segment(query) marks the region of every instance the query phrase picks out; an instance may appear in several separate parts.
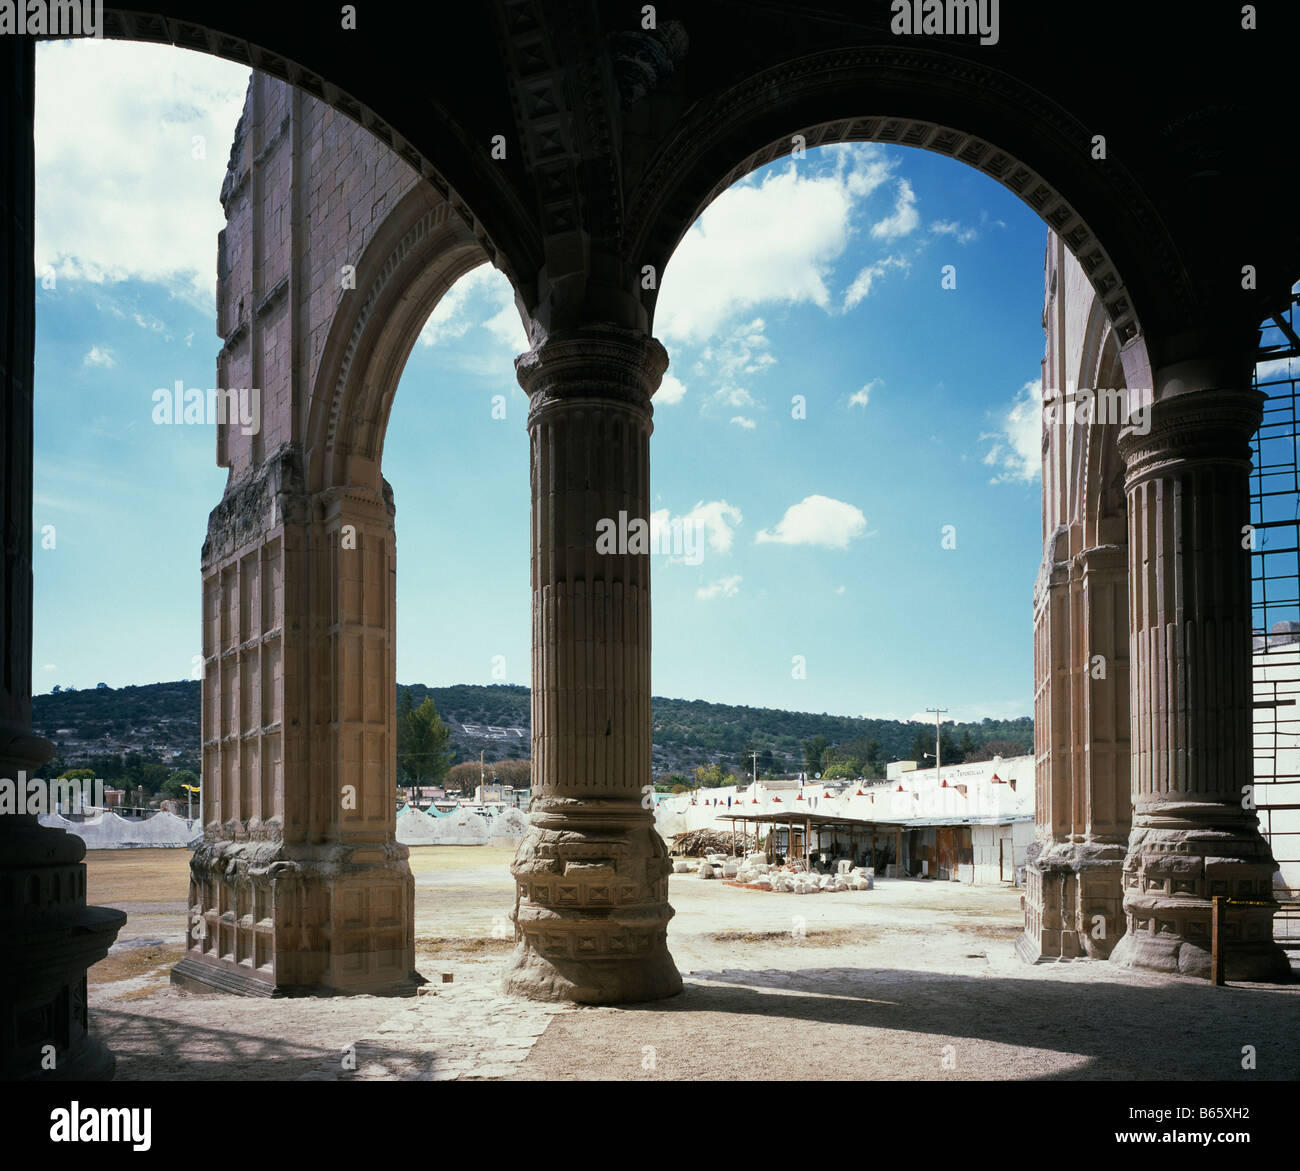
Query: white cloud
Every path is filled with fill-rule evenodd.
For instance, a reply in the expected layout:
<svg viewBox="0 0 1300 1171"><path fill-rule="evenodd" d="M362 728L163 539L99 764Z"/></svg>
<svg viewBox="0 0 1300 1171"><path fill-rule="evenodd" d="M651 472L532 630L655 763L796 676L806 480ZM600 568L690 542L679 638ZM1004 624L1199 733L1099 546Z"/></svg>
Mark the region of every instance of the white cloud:
<svg viewBox="0 0 1300 1171"><path fill-rule="evenodd" d="M459 340L475 329L485 329L499 348L509 350L512 356L528 349L528 340L515 305L513 289L505 275L489 264L483 264L463 276L441 299L422 329L418 340L423 346L430 347L445 342Z"/></svg>
<svg viewBox="0 0 1300 1171"><path fill-rule="evenodd" d="M729 553L733 547L734 529L744 523L741 509L730 505L724 500L700 501L689 511L675 519L680 522L703 530L709 549L714 552ZM661 530L674 521L669 509L661 509L651 513L650 520L652 543L657 544Z"/></svg>
<svg viewBox="0 0 1300 1171"><path fill-rule="evenodd" d="M1042 455L1042 396L1041 379L1025 382L1014 402L1002 410L996 432L982 434L979 438L992 444L982 459L985 464L998 470L991 483L1029 483L1040 475Z"/></svg>
<svg viewBox="0 0 1300 1171"><path fill-rule="evenodd" d="M851 396L849 400L849 407L860 406L864 408L868 405L871 391L878 386L883 385L883 379L876 378L869 381Z"/></svg>
<svg viewBox="0 0 1300 1171"><path fill-rule="evenodd" d="M890 269L901 269L905 271L910 270L910 262L901 256L890 256L864 267L859 272L845 294L843 311L847 312L855 307L870 294L875 280L886 275Z"/></svg>
<svg viewBox="0 0 1300 1171"><path fill-rule="evenodd" d="M1279 358L1258 363L1255 368L1258 381L1275 380L1289 378L1293 370L1292 363L1295 359L1287 358ZM1300 364L1293 368L1300 374Z"/></svg>
<svg viewBox="0 0 1300 1171"><path fill-rule="evenodd" d="M38 44L35 123L36 189L35 259L38 272L50 265L61 279L103 283L136 279L163 284L192 303L209 310L215 305L216 239L226 220L218 199L234 130L242 110L250 69L206 54L158 45L87 39ZM203 158L194 158L196 138L201 139Z"/></svg>
<svg viewBox="0 0 1300 1171"><path fill-rule="evenodd" d="M756 424L753 419L743 416L738 416L731 417L730 423L738 425L743 429L752 430L756 428Z"/></svg>
<svg viewBox="0 0 1300 1171"><path fill-rule="evenodd" d="M725 383L733 383L739 376L757 374L778 362L770 350L770 341L767 337L765 319L758 317L747 323L736 326L718 342L705 347L695 365L695 372L702 375L711 374Z"/></svg>
<svg viewBox="0 0 1300 1171"><path fill-rule="evenodd" d="M846 591L846 586L842 585L835 589L834 593L837 595L844 595Z"/></svg>
<svg viewBox="0 0 1300 1171"><path fill-rule="evenodd" d="M896 164L875 144L839 148L835 169L816 171L796 163L725 190L704 212L684 236L665 271L655 321L656 334L667 343L699 343L715 334L728 320L763 302L785 305L812 303L827 310L832 302L828 284L834 262L849 244L855 201L863 199L888 179Z"/></svg>
<svg viewBox="0 0 1300 1171"><path fill-rule="evenodd" d="M721 388L714 394L714 399L724 405L736 408L755 405L756 401L746 389L734 386Z"/></svg>
<svg viewBox="0 0 1300 1171"><path fill-rule="evenodd" d="M894 212L872 225L871 232L872 237L883 239L894 239L911 233L919 226L920 217L916 207L916 197L909 181L904 178L898 180Z"/></svg>
<svg viewBox="0 0 1300 1171"><path fill-rule="evenodd" d="M853 538L863 535L866 529L866 519L861 510L847 503L814 493L797 504L790 506L772 531L762 530L756 535L756 543L775 543L795 545L816 545L828 548L844 549Z"/></svg>
<svg viewBox="0 0 1300 1171"><path fill-rule="evenodd" d="M106 368L113 368L116 364L112 349L108 347L101 347L93 344L91 348L83 357L83 365Z"/></svg>
<svg viewBox="0 0 1300 1171"><path fill-rule="evenodd" d="M930 232L937 235L950 235L954 237L957 243L964 245L978 238L978 230L974 227L964 227L956 221L947 220L933 221L929 226Z"/></svg>
<svg viewBox="0 0 1300 1171"><path fill-rule="evenodd" d="M671 405L680 402L686 394L686 387L673 374L665 374L657 391L654 396L654 403Z"/></svg>
<svg viewBox="0 0 1300 1171"><path fill-rule="evenodd" d="M908 718L909 722L927 723L933 726L935 719L933 712L923 712L919 713L915 713ZM956 723L955 718L951 716L941 716L940 723Z"/></svg>
<svg viewBox="0 0 1300 1171"><path fill-rule="evenodd" d="M708 585L697 589L696 598L704 600L710 600L720 597L735 597L738 593L742 575L734 575L716 580Z"/></svg>

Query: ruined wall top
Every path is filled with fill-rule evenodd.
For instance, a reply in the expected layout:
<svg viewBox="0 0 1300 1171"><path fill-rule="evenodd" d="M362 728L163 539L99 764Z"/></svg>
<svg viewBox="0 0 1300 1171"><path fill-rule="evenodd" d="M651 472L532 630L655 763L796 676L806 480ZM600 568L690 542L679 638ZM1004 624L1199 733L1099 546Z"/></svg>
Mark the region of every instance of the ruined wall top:
<svg viewBox="0 0 1300 1171"><path fill-rule="evenodd" d="M231 468L228 489L255 474L265 458L285 444L303 444L310 402L330 328L342 299L349 294L346 266L354 266L399 199L420 181L414 169L372 134L331 107L271 76L253 72L220 195L228 223L218 238L217 333L225 341L217 362L217 385L222 388L255 388L260 391L260 419L256 429L226 422L218 425L217 464Z"/></svg>

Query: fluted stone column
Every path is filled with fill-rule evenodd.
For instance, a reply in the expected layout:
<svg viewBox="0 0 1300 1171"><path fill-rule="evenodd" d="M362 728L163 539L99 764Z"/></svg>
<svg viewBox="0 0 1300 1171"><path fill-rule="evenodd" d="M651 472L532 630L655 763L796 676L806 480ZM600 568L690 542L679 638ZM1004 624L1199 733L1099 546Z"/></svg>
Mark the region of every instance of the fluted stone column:
<svg viewBox="0 0 1300 1171"><path fill-rule="evenodd" d="M1146 435L1130 425L1121 433L1129 516L1133 823L1124 868L1126 931L1111 959L1128 966L1205 976L1209 972L1211 896L1224 895L1258 904L1230 910L1226 935L1228 979L1285 980L1290 968L1272 937L1274 860L1243 797L1252 780L1251 598L1248 549L1243 546L1243 530L1249 520L1250 438L1260 422L1263 394L1254 390L1186 390L1156 402Z"/></svg>
<svg viewBox="0 0 1300 1171"><path fill-rule="evenodd" d="M86 970L106 954L127 916L119 910L87 906L83 840L67 831L39 826L36 815L0 814L0 1079L109 1079L114 1071L114 1055L88 1033ZM0 386L4 392L0 418L0 514L3 518L3 567L0 579L0 778L22 785L54 754L54 745L31 732L32 575L32 493L34 301L33 256L33 42L25 37L0 37L0 72L5 88L0 135L0 275Z"/></svg>
<svg viewBox="0 0 1300 1171"><path fill-rule="evenodd" d="M634 532L637 518L648 526L650 401L668 363L660 343L634 330L605 326L557 333L516 361L519 381L530 397L529 431L532 498L532 797L530 827L511 868L517 882L516 947L505 976L506 990L526 997L605 1004L653 1000L678 993L683 984L666 946L669 863L646 796L650 782L650 565L647 547L619 541L612 550L597 542L602 521L620 533Z"/></svg>

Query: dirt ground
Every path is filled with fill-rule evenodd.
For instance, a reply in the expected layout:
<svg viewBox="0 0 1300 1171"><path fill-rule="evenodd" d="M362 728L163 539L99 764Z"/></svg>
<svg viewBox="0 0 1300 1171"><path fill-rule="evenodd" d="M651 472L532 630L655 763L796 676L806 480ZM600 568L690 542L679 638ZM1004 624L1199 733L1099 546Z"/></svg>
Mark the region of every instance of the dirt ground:
<svg viewBox="0 0 1300 1171"><path fill-rule="evenodd" d="M1099 962L1026 966L1011 951L1022 920L1019 890L881 878L875 890L806 896L748 890L688 875L671 876L669 946L686 983L683 995L653 1004L615 1008L566 1008L541 1017L500 995L497 978L512 942L504 936L514 895L508 867L512 851L480 847L419 847L410 852L416 887L417 970L433 982L426 996L264 1000L188 995L169 988L168 969L182 955L189 853L182 850L95 851L88 854L88 902L126 909L129 919L109 957L90 970L92 1026L118 1055L118 1078L269 1079L331 1076L340 1051L356 1045L376 1055L370 1076L521 1079L1006 1079L1275 1080L1300 1078L1300 984L1209 987L1205 982L1129 972ZM1255 1070L1242 1069L1245 1046L1254 1047Z"/></svg>

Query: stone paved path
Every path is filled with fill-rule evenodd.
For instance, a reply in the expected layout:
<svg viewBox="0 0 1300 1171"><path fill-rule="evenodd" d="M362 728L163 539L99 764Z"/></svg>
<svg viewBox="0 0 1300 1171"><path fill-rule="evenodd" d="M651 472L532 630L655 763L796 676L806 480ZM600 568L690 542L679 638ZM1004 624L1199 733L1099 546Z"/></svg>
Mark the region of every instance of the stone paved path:
<svg viewBox="0 0 1300 1171"><path fill-rule="evenodd" d="M316 1069L300 1076L297 1080L429 1080L436 1081L511 1078L555 1016L570 1010L567 1006L537 1003L504 996L488 978L470 979L460 983L428 985L427 990L350 1047L350 1052L322 1060Z"/></svg>

